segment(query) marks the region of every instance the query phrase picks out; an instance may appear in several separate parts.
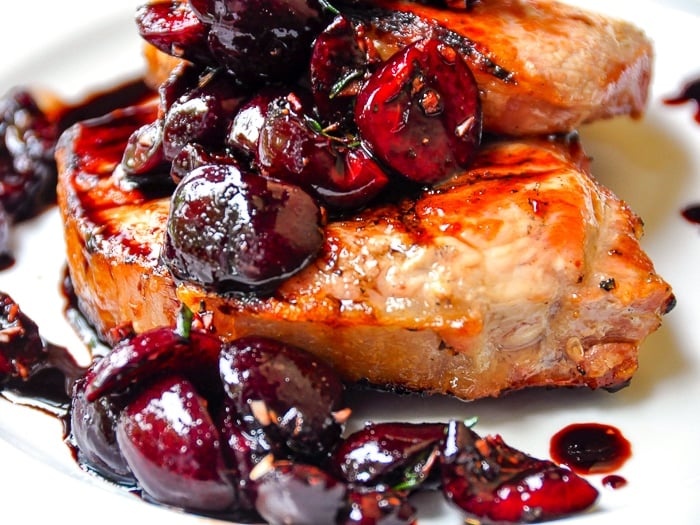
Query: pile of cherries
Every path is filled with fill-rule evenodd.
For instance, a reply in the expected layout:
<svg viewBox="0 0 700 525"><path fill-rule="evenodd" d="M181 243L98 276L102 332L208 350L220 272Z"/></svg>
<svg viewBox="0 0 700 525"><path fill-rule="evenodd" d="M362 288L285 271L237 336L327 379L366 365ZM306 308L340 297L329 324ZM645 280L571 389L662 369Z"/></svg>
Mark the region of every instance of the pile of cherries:
<svg viewBox="0 0 700 525"><path fill-rule="evenodd" d="M302 269L316 256L324 241L322 228L327 219L351 214L384 196L442 182L468 166L481 141L482 121L478 88L462 54L458 35L437 31L404 43L392 56L384 56L366 30L385 14L349 4L340 10L318 0L263 0L253 10L244 2L225 0L153 2L140 8L136 18L140 36L160 50L185 60L160 87L159 115L156 120L133 133L120 166L129 181L169 180L175 185L163 252L163 260L177 280L192 281L212 291L271 293L285 279Z"/></svg>
<svg viewBox="0 0 700 525"><path fill-rule="evenodd" d="M13 223L33 215L39 209L55 200L56 172L54 157L55 145L59 132L55 122L40 109L31 93L26 89L15 88L0 98L0 256L10 257L10 230Z"/></svg>
<svg viewBox="0 0 700 525"><path fill-rule="evenodd" d="M480 140L481 118L477 88L454 40L432 36L405 43L396 54L384 58L364 35L369 22L364 9L339 11L314 0L262 0L254 11L233 0L195 0L150 3L138 11L137 24L144 38L166 52L187 59L160 88L159 117L130 136L120 167L127 179L135 183L164 182L173 186L172 205L163 256L175 277L196 281L211 290L269 292L283 279L304 267L322 246L324 218L355 212L391 191L438 183L467 166ZM65 406L69 443L83 466L116 483L141 492L146 499L221 518L273 524L413 524L417 517L408 497L418 491L439 491L470 515L494 521L529 522L556 518L591 507L599 494L586 480L550 461L535 459L509 446L498 436L479 437L466 422L372 423L347 436L345 430L350 411L344 399L345 385L330 366L302 349L275 340L253 336L225 342L200 328L204 322L184 309L179 326L158 328L125 338L87 368L79 367L66 350L43 341L35 324L8 295L0 294L0 388ZM22 213L15 195L37 193L34 188L55 176L51 153L57 132L26 95L20 91L3 101L1 133L12 165L4 163L0 201L12 213Z"/></svg>
<svg viewBox="0 0 700 525"><path fill-rule="evenodd" d="M371 423L346 436L345 427L351 412L344 401L345 387L333 369L303 349L268 338L250 336L227 342L196 328L200 321L185 309L177 328L158 328L124 339L86 369L78 367L68 353L41 340L37 327L8 295L1 294L0 307L0 387L55 399L66 398L68 439L82 466L143 495L144 499L224 519L285 525L352 524L408 525L416 523L416 511L408 497L418 491L438 491L471 516L498 522L536 522L563 516L589 508L597 499L597 490L573 472L550 461L535 459L509 446L498 436L480 437L467 422ZM59 380L45 381L48 372Z"/></svg>

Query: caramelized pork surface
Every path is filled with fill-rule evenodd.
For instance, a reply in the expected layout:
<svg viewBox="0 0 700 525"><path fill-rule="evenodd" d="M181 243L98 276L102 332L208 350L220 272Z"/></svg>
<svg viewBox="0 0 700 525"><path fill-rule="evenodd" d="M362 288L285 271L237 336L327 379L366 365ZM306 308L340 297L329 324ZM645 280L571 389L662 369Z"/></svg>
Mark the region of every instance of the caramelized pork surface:
<svg viewBox="0 0 700 525"><path fill-rule="evenodd" d="M181 301L208 320L213 331L227 339L249 334L269 335L299 345L326 359L349 381L364 381L378 386L452 395L469 400L533 386L617 387L626 383L636 370L639 346L658 326L673 301L672 289L655 271L652 263L640 246L641 220L620 200L589 176L587 159L576 139L501 139L485 144L469 170L442 186L396 202L378 205L345 220L332 222L325 227L326 242L317 261L289 280L271 297L215 295L190 284L175 284L158 259L169 207L168 196L154 197L126 183L117 167L129 131L153 118L155 107L145 107L78 124L62 136L57 153L59 168L58 198L65 229L69 270L82 311L108 341L117 327L130 326L138 332L173 322Z"/></svg>

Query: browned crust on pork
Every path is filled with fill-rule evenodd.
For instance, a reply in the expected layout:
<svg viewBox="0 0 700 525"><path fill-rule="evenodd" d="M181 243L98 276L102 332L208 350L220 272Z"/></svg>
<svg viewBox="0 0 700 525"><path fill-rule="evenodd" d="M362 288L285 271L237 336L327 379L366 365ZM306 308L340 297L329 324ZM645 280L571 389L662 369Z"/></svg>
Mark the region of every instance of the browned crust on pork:
<svg viewBox="0 0 700 525"><path fill-rule="evenodd" d="M534 139L496 141L483 147L472 168L443 187L426 192L417 199L377 206L352 218L327 224L325 246L315 263L285 283L273 297L223 297L189 284L176 285L157 259L169 209L168 198L150 199L126 183L116 167L119 159L116 133L113 143L103 144L96 140L110 127L103 120L78 124L62 137L58 150L59 177L58 200L65 227L69 271L82 309L104 339L116 328L129 323L138 332L173 322L181 301L200 313L211 315L213 331L227 339L251 333L274 336L299 345L329 361L348 380L474 399L532 386L566 386L613 387L625 383L636 371L639 346L658 326L673 296L670 287L658 274L637 241L642 233L641 221L626 205L588 176L586 159L575 141ZM94 155L80 154L89 146ZM129 126L119 127L123 136Z"/></svg>

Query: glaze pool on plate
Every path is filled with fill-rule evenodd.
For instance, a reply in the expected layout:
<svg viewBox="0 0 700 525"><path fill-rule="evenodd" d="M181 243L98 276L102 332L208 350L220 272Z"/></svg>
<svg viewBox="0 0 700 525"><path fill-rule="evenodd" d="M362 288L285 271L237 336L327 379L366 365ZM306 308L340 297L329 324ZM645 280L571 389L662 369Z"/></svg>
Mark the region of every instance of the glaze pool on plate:
<svg viewBox="0 0 700 525"><path fill-rule="evenodd" d="M632 442L632 456L620 472L629 484L618 491L602 488L600 477L590 477L601 491L600 504L593 512L557 523L594 525L653 520L683 524L695 523L700 512L700 458L694 452L700 439L700 416L696 405L700 398L700 296L700 228L682 219L679 212L687 205L700 202L700 127L693 121L693 106L667 107L661 100L677 92L684 81L700 75L700 58L687 51L700 49L700 4L694 0L667 2L597 1L573 2L630 19L646 29L656 44L657 59L649 114L639 123L624 119L595 124L582 130L584 146L593 158L593 172L645 219L646 233L643 243L655 262L657 269L674 287L679 305L665 320L665 325L642 346L640 370L629 388L615 394L588 391L524 392L502 399L463 403L449 399L406 399L384 394L355 394L355 425L367 419L411 420L479 416L478 432L500 433L515 446L540 457L547 457L550 437L561 428L573 422L600 422L615 425ZM208 520L146 504L79 471L62 442L60 424L46 415L2 401L0 405L0 495L25 522L92 523L97 517L104 523L156 520L195 525ZM70 96L139 72L140 44L132 26L132 13L138 2L104 4L85 0L65 0L53 7L42 6L43 14L30 13L36 24L6 24L0 39L4 49L16 50L0 68L0 88L4 91L15 84L42 85ZM10 271L0 273L0 289L9 292L38 323L45 338L79 351L82 344L61 317L63 299L58 289L63 267L61 229L54 209L22 227L15 236L17 263ZM461 524L461 515L438 498L423 495L416 500L421 525ZM13 2L3 6L4 20L22 20L37 6ZM59 14L70 23L57 24Z"/></svg>

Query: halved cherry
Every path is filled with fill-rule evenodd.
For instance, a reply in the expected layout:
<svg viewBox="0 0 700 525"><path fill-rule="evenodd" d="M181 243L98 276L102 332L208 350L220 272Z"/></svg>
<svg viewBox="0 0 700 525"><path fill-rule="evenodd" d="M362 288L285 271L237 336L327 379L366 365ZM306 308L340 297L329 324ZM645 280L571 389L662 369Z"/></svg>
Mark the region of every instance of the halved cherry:
<svg viewBox="0 0 700 525"><path fill-rule="evenodd" d="M250 431L262 429L271 441L285 445L289 451L320 461L334 447L342 432L344 422L349 412L342 399L344 387L336 372L326 363L301 348L265 337L250 336L240 338L225 344L222 350L219 363L220 374L229 402L239 416L242 425Z"/></svg>
<svg viewBox="0 0 700 525"><path fill-rule="evenodd" d="M311 87L317 109L321 118L328 122L345 122L352 117L354 98L364 81L368 70L366 54L359 45L355 29L349 19L339 14L333 21L315 40L310 61L310 73Z"/></svg>
<svg viewBox="0 0 700 525"><path fill-rule="evenodd" d="M470 69L455 49L439 39L431 38L413 43L394 55L374 72L358 94L355 109L355 119L361 136L379 159L392 169L410 179L421 183L432 184L445 180L468 165L481 140L482 120L478 89Z"/></svg>
<svg viewBox="0 0 700 525"><path fill-rule="evenodd" d="M136 23L140 36L166 54L197 62L213 63L213 59L209 50L207 42L208 29L206 25L202 23L189 6L189 3L176 0L156 2L150 2L138 8L136 14Z"/></svg>
<svg viewBox="0 0 700 525"><path fill-rule="evenodd" d="M131 470L145 492L159 502L186 508L210 511L224 510L235 502L235 490L226 476L226 467L222 453L219 434L207 409L207 404L189 381L176 375L172 375L153 383L136 397L121 413L116 429L117 442Z"/></svg>
<svg viewBox="0 0 700 525"><path fill-rule="evenodd" d="M334 450L331 463L339 478L354 485L370 485L409 486L413 488L423 483L430 473L446 435L447 426L443 423L369 423L362 429L355 432L349 436Z"/></svg>
<svg viewBox="0 0 700 525"><path fill-rule="evenodd" d="M381 193L390 182L390 178L369 153L363 147L350 147L337 151L336 167L328 173L325 180L318 181L313 186L314 192L323 203L328 206L331 213L335 211L344 212L358 209L366 205Z"/></svg>
<svg viewBox="0 0 700 525"><path fill-rule="evenodd" d="M84 390L86 377L84 376L74 382L71 399L70 414L70 443L75 446L77 459L80 464L92 470L117 483L133 484L135 480L117 443L116 436L116 427L119 416L127 401L123 398L116 396L103 396L91 402L86 399Z"/></svg>
<svg viewBox="0 0 700 525"><path fill-rule="evenodd" d="M559 518L581 511L593 505L598 496L598 491L584 479L568 469L560 467L551 461L537 459L507 445L500 436L481 437L462 423L453 421L448 424L448 430L441 459L442 489L447 498L468 513L497 522L512 522L516 523L540 521Z"/></svg>
<svg viewBox="0 0 700 525"><path fill-rule="evenodd" d="M279 460L269 465L261 464L265 469L257 468L263 472L256 476L257 494L255 505L258 512L269 524L329 524L336 523L336 517L345 502L347 486L316 466L295 462Z"/></svg>
<svg viewBox="0 0 700 525"><path fill-rule="evenodd" d="M295 184L307 189L318 180L324 180L335 166L335 157L331 151L329 138L311 128L307 116L305 94L290 93L287 95L274 98L268 106L264 120L259 132L257 158L259 169L263 175Z"/></svg>
<svg viewBox="0 0 700 525"><path fill-rule="evenodd" d="M389 181L389 177L366 150L356 144L356 137L344 134L343 130L324 130L305 108L305 101L293 94L276 98L270 103L259 133L257 161L262 173L267 176L281 179L300 186L313 194L332 211L346 211L362 207L379 194Z"/></svg>
<svg viewBox="0 0 700 525"><path fill-rule="evenodd" d="M144 380L165 371L185 373L189 371L193 379L200 377L204 383L214 385L218 383L210 374L218 372L218 357L221 347L221 341L215 336L203 332L193 331L186 337L171 327L158 327L121 341L104 357L95 363L87 372L85 382L85 398L91 402L104 395L122 391L131 385Z"/></svg>

